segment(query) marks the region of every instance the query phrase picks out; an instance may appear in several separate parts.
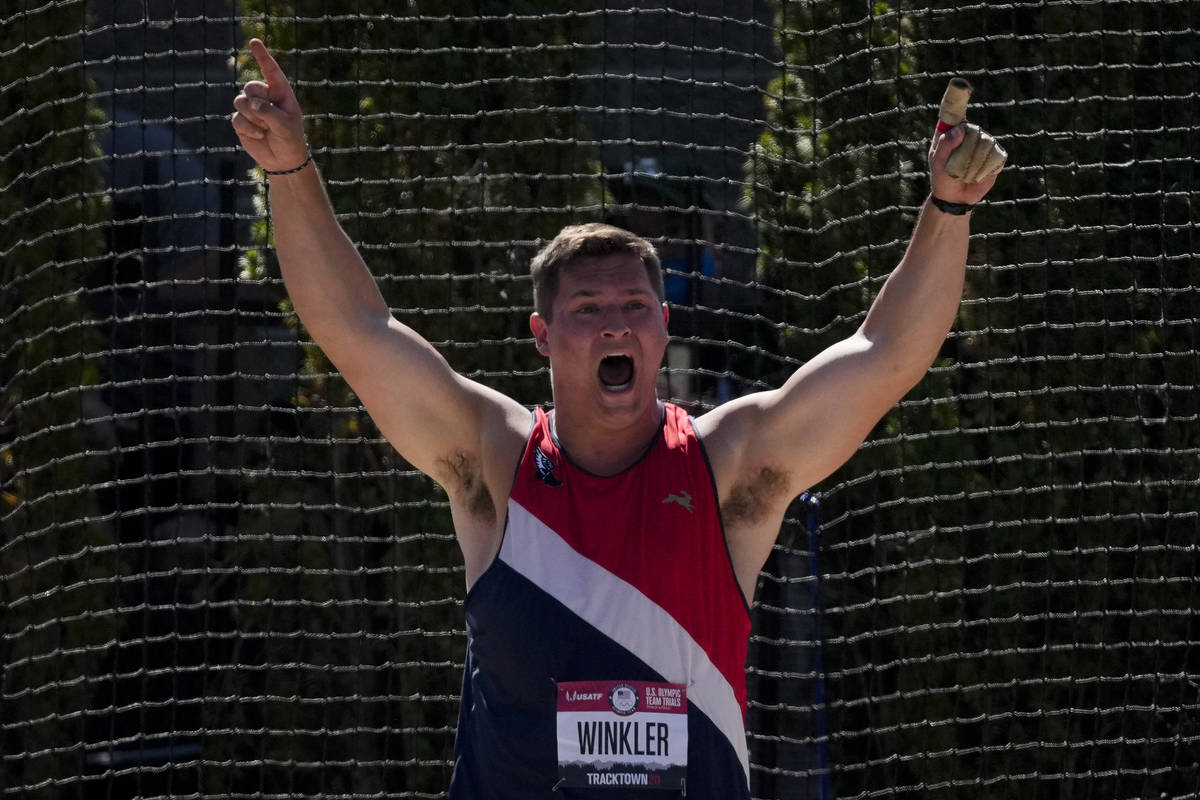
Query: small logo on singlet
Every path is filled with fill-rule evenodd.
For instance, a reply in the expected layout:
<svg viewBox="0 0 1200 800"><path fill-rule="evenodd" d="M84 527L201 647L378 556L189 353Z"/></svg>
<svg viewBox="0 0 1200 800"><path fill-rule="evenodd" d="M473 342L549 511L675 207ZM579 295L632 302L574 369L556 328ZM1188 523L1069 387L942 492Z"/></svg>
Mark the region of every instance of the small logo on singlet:
<svg viewBox="0 0 1200 800"><path fill-rule="evenodd" d="M662 500L662 504L667 504L674 503L679 505L690 513L694 510L692 503L692 496L685 491L678 494L670 493Z"/></svg>
<svg viewBox="0 0 1200 800"><path fill-rule="evenodd" d="M562 486L562 481L555 475L556 465L540 448L535 450L535 465L536 477L547 485L553 488Z"/></svg>
<svg viewBox="0 0 1200 800"><path fill-rule="evenodd" d="M609 703L612 710L618 715L625 716L632 714L637 710L639 703L638 693L634 687L624 682L613 687L609 694Z"/></svg>

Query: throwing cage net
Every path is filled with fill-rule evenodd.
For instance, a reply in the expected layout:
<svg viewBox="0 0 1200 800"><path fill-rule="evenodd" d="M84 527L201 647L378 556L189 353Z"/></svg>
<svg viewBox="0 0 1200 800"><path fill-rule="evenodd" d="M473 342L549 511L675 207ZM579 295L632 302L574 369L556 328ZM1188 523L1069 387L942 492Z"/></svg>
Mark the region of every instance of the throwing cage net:
<svg viewBox="0 0 1200 800"><path fill-rule="evenodd" d="M902 252L927 189L925 153L946 79L962 74L977 86L970 116L1006 144L1011 163L973 220L967 294L957 323L928 377L880 423L852 461L815 491L821 502L795 504L758 588L748 679L752 792L757 797L1200 797L1200 595L1198 591L1198 348L1197 4L1079 1L971 5L693 0L665 3L504 0L347 4L195 1L166 4L21 3L4 11L0 60L0 666L0 796L18 798L438 797L448 781L464 653L463 576L444 493L390 450L346 386L293 318L277 274L260 175L237 148L227 119L239 84L254 75L244 42L262 35L296 86L331 197L398 317L424 333L459 370L532 406L549 401L548 374L527 333L529 255L567 221L612 220L654 239L664 255L673 335L661 393L699 413L731 397L774 386L823 347L851 333Z"/></svg>

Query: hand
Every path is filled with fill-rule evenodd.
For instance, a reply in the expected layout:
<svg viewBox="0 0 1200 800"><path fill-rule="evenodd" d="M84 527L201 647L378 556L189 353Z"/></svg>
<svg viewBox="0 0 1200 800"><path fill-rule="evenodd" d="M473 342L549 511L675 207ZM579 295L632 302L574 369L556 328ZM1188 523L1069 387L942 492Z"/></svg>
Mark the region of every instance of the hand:
<svg viewBox="0 0 1200 800"><path fill-rule="evenodd" d="M232 117L232 124L245 150L264 169L270 171L290 170L302 164L308 157L308 149L304 133L302 112L291 86L280 67L261 40L255 38L250 41L250 49L265 80L248 82L234 101L235 112Z"/></svg>
<svg viewBox="0 0 1200 800"><path fill-rule="evenodd" d="M943 133L935 134L929 154L931 192L940 199L952 203L974 204L979 202L994 185L999 175L998 172L978 182L972 182L951 176L947 170L947 165L953 152L962 145L967 138L966 123L961 123ZM990 135L982 134L990 140ZM980 145L986 144L981 140Z"/></svg>

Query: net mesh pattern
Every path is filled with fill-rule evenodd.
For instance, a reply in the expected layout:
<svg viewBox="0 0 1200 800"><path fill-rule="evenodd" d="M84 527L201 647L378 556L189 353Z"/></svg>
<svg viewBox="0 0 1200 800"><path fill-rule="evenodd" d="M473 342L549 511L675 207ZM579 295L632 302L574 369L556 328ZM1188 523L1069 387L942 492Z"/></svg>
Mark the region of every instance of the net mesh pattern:
<svg viewBox="0 0 1200 800"><path fill-rule="evenodd" d="M673 337L660 380L661 394L699 414L730 398L777 386L818 351L852 333L903 251L927 189L925 153L946 79L962 74L977 87L969 116L1003 140L1011 162L973 221L966 294L957 322L928 376L878 424L851 462L791 508L757 590L749 665L751 782L754 797L1200 797L1200 598L1198 594L1197 241L1200 44L1196 3L1104 0L922 5L848 2L471 0L351 3L191 0L169 4L63 2L6 6L0 41L0 796L7 798L439 797L449 781L465 647L463 570L444 493L388 447L348 387L295 319L280 281L261 175L236 145L228 120L237 87L256 75L244 42L263 36L298 89L311 144L344 227L361 248L396 316L429 338L456 369L531 406L549 402L549 375L528 334L529 256L567 222L611 220L652 238L663 254Z"/></svg>

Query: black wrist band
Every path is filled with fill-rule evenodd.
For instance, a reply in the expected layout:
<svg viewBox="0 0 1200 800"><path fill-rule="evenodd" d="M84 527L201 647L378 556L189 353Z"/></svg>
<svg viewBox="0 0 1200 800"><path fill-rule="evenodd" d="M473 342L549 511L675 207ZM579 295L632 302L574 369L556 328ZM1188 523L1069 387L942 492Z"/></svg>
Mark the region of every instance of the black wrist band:
<svg viewBox="0 0 1200 800"><path fill-rule="evenodd" d="M312 162L312 155L310 150L305 161L298 166L292 169L279 171L264 170L265 174L272 176L293 174L302 170Z"/></svg>
<svg viewBox="0 0 1200 800"><path fill-rule="evenodd" d="M975 208L975 204L953 203L942 200L931 193L929 197L934 206L944 213L961 216L967 214Z"/></svg>

